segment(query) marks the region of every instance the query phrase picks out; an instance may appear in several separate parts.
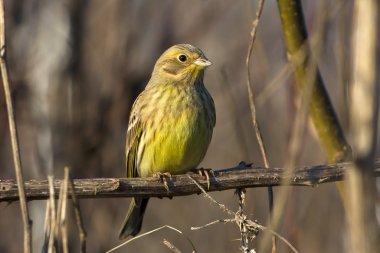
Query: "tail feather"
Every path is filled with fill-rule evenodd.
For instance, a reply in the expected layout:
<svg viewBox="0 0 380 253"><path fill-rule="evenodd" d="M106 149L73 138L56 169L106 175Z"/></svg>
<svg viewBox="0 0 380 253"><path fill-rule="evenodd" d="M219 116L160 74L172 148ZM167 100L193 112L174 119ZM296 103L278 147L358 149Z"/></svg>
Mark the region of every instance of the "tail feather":
<svg viewBox="0 0 380 253"><path fill-rule="evenodd" d="M126 216L119 234L119 239L124 239L128 237L129 236L134 236L136 235L140 232L143 220L143 218L148 202L149 198L133 198L130 204L130 206L128 212Z"/></svg>

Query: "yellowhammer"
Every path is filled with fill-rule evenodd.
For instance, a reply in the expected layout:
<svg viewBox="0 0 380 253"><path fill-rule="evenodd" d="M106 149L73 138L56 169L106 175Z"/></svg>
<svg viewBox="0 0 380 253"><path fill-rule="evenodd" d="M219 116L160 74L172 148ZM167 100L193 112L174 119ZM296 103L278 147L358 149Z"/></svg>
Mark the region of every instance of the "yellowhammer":
<svg viewBox="0 0 380 253"><path fill-rule="evenodd" d="M189 44L180 44L171 47L163 53L156 63L150 80L145 89L137 98L133 105L129 120L126 143L126 155L127 177L148 177L158 173L180 174L196 168L204 157L211 140L216 118L213 100L203 83L204 69L211 65L201 50ZM142 225L143 217L149 198L134 198L131 202L130 207L119 235L120 239L138 234Z"/></svg>

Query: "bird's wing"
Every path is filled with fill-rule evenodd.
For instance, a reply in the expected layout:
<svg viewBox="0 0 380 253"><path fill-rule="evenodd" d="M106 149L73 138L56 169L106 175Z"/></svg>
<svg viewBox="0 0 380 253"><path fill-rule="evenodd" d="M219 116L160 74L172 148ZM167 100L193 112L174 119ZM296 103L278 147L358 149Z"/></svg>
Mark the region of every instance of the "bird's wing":
<svg viewBox="0 0 380 253"><path fill-rule="evenodd" d="M138 160L137 156L140 139L142 135L143 129L140 118L138 114L138 98L137 98L132 108L129 122L128 127L126 141L126 158L127 178L138 177L137 168L137 160Z"/></svg>

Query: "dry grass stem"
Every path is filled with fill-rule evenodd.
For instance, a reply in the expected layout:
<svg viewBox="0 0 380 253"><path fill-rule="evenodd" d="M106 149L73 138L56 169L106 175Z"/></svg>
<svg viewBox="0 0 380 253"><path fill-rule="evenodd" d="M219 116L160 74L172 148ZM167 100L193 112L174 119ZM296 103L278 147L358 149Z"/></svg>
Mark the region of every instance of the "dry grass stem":
<svg viewBox="0 0 380 253"><path fill-rule="evenodd" d="M54 194L55 196L53 180L53 176L48 176L49 188L49 192L50 196L49 201L50 213L49 218L50 216L49 222L50 220L50 229L49 238L48 249L48 253L54 253L55 251L55 238L56 220L55 201Z"/></svg>
<svg viewBox="0 0 380 253"><path fill-rule="evenodd" d="M41 252L46 253L48 249L50 235L51 227L50 214L51 216L50 205L50 201L46 201L46 207L44 225L44 232L45 230L44 237L44 241Z"/></svg>
<svg viewBox="0 0 380 253"><path fill-rule="evenodd" d="M166 239L164 238L162 242L162 243L172 251L176 253L181 253L181 251L177 248L170 242Z"/></svg>
<svg viewBox="0 0 380 253"><path fill-rule="evenodd" d="M71 197L74 209L77 227L79 232L80 240L80 251L81 253L85 253L86 251L86 239L87 235L85 230L82 216L79 203L76 196L74 183L70 175L69 170L68 168L65 168L65 174L67 170L69 179L68 183L70 184L71 190Z"/></svg>
<svg viewBox="0 0 380 253"><path fill-rule="evenodd" d="M165 225L158 228L154 229L142 234L136 236L124 242L108 251L106 253L114 252L116 250L132 242L133 241L151 234L166 228L174 231L178 233L185 238L192 248L192 253L196 253L197 252L193 243L183 232L175 228L168 225Z"/></svg>
<svg viewBox="0 0 380 253"><path fill-rule="evenodd" d="M23 175L19 150L19 144L17 135L17 131L13 107L9 82L8 77L8 71L6 59L5 27L5 14L4 1L0 0L0 65L6 103L7 110L8 114L8 120L11 139L12 148L12 152L18 189L19 195L21 212L23 224L24 238L24 253L28 253L31 252L31 226L29 218L29 214L25 196Z"/></svg>
<svg viewBox="0 0 380 253"><path fill-rule="evenodd" d="M61 223L60 218L62 214L61 214L64 209L63 208L63 202L65 197L64 192L64 180L60 186L60 189L57 208L57 213L56 217L53 217L57 220L55 221L59 224L55 227L55 231L54 231L56 239L57 238L59 238L60 234ZM54 185L53 186L54 188Z"/></svg>
<svg viewBox="0 0 380 253"><path fill-rule="evenodd" d="M69 253L68 245L67 230L66 218L67 208L68 191L69 173L69 169L65 166L64 173L64 180L63 185L61 188L63 189L62 194L62 203L60 216L57 216L60 220L61 233L62 239L62 244L63 252L65 253Z"/></svg>
<svg viewBox="0 0 380 253"><path fill-rule="evenodd" d="M59 252L68 253L69 251L68 245L67 228L66 220L67 206L68 193L69 177L69 169L65 167L64 179L60 185L60 191L58 201L57 206L55 202L56 193L55 195L54 181L53 176L48 176L49 188L49 199L47 203L47 207L45 221L45 242L43 246L42 252L46 252L50 253Z"/></svg>

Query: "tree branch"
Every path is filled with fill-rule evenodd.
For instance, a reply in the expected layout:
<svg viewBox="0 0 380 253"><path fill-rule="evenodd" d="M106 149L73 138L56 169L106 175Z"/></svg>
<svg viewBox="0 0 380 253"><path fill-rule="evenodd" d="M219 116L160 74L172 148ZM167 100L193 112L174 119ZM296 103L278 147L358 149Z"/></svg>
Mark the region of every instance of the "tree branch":
<svg viewBox="0 0 380 253"><path fill-rule="evenodd" d="M283 181L288 180L292 186L316 186L320 184L325 183L344 180L343 179L352 163L343 163L302 167L295 170L293 175L289 175L283 168L274 168L252 167L243 163L233 168L218 170L214 172L215 176L210 179L210 186L208 191L220 191L238 188L246 188L276 186L280 186ZM177 175L168 180L169 192L158 178L110 178L74 179L75 193L78 198L107 198L130 197L167 197L182 196L201 193L198 187L185 175ZM27 200L40 200L49 198L49 188L47 180L31 180L25 182L25 189ZM13 180L0 180L0 202L9 202L19 200L17 188L17 183ZM194 174L193 178L207 190L208 181L204 177ZM64 180L55 180L54 183L56 198L58 198L59 189ZM380 177L380 159L375 164L374 176ZM67 192L71 195L72 189L69 188Z"/></svg>

